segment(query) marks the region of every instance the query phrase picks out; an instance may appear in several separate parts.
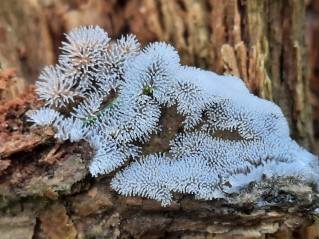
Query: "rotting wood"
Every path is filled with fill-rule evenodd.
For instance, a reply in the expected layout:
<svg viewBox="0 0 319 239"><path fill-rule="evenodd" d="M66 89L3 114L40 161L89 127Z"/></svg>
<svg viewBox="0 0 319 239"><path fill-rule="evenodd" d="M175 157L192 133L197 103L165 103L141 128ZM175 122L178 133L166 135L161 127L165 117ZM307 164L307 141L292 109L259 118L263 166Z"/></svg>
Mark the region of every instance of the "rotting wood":
<svg viewBox="0 0 319 239"><path fill-rule="evenodd" d="M183 64L195 65L222 73L226 67L227 72L240 75L250 89L256 94L274 101L281 106L289 120L293 135L301 144L309 148L312 144L312 131L310 109L307 93L308 83L304 36L304 25L305 3L301 1L289 1L286 5L281 1L256 1L250 0L232 1L170 1L166 0L156 1L137 0L129 1L72 1L72 7L69 1L42 1L26 0L32 4L6 4L1 11L0 31L6 34L0 34L0 48L5 50L0 57L1 66L5 68L16 66L19 75L30 81L34 80L44 64L53 64L58 52L59 43L63 37L63 33L80 24L99 24L114 37L131 31L145 44L151 41L160 40L171 43L180 52ZM21 223L30 232L35 230L34 238L41 238L55 232L39 229L35 223L37 218L55 208L50 200L56 200L57 206L63 213L59 215L53 214L52 222L56 222L55 217L63 216L63 222L69 222L64 218L71 218L75 226L78 238L89 236L151 238L173 238L177 236L184 238L225 238L225 235L248 238L261 237L292 238L293 230L311 223L312 216L301 210L288 206L250 209L246 212L244 207L221 207L223 214L213 214L211 202L194 201L191 196L177 198L177 203L167 208L161 208L156 202L139 198L124 198L117 196L107 186L107 178L100 181L91 183L84 172L86 159L72 158L71 164L65 163L69 161L68 155L53 164L53 168L46 168L48 179L52 179L48 187L41 188L43 194L36 194L37 199L27 196L26 201L19 202L19 194L26 196L18 180L29 180L31 176L37 176L32 185L35 189L38 181L43 175L32 175L35 158L32 165L23 165L20 172L15 173L10 185L4 183L0 184L0 191L4 196L0 204L2 210L10 219L3 217L2 226L15 232L14 227L6 227L16 219L13 215L17 214ZM73 162L82 163L79 172L82 173L75 182L64 174L67 168L73 173ZM17 152L24 153L25 149L39 150L37 146L32 146L3 154L7 157L15 159ZM89 187L97 188L96 194L85 192ZM23 205L24 213L29 212L27 225L21 210ZM39 42L39 35L42 41L34 52L34 42ZM310 191L302 195L305 199L312 195ZM301 204L297 205L306 208L312 204ZM70 229L70 238L74 235L73 227ZM63 185L64 176L70 180ZM230 221L229 226L225 225L224 221ZM273 197L273 191L269 193L269 198ZM59 170L55 178L56 166ZM213 224L211 218L217 219ZM18 15L22 18L14 20ZM219 207L221 202L215 202ZM29 18L31 11L33 17Z"/></svg>

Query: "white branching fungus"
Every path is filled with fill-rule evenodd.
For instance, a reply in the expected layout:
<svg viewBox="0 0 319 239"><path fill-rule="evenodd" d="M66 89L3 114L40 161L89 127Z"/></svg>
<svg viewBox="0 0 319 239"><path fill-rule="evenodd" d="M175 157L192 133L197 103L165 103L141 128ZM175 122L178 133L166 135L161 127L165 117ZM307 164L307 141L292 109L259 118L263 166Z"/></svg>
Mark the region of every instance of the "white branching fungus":
<svg viewBox="0 0 319 239"><path fill-rule="evenodd" d="M39 100L44 100L46 105L55 107L59 108L64 106L73 101L77 93L73 88L75 84L74 80L65 75L62 71L55 66L46 66L42 72L36 84L37 87L35 91L39 96Z"/></svg>
<svg viewBox="0 0 319 239"><path fill-rule="evenodd" d="M105 51L108 43L110 39L107 33L102 29L98 27L93 27L80 27L75 29L68 34L66 34L66 37L69 42L63 42L61 47L62 53L59 59L60 66L66 70L66 73L72 73L76 76L80 77L84 74L89 75L93 75L97 72L101 71L106 63Z"/></svg>
<svg viewBox="0 0 319 239"><path fill-rule="evenodd" d="M62 43L62 52L58 65L45 68L40 76L36 91L47 107L39 109L29 115L30 120L42 126L51 124L56 130L56 137L61 140L78 141L84 139L90 144L95 154L88 169L93 176L110 173L128 161L128 165L116 174L111 183L112 188L124 195L139 195L160 201L164 207L173 201L173 192L192 194L198 199L208 200L225 196L229 193L235 193L252 181L260 182L264 177L294 177L311 182L319 180L317 158L300 147L290 138L288 124L280 108L273 103L259 98L251 94L239 78L232 76L222 76L193 67L181 66L178 54L173 47L165 43L153 43L140 50L140 44L132 34L112 43L105 31L98 27L80 27L65 36L69 43ZM171 139L169 148L164 152L149 154L143 151L143 146L149 144L152 136L160 131L163 123L170 124L167 120L162 121L167 107L176 107L177 113L185 119L175 136ZM175 120L172 115L169 120Z"/></svg>
<svg viewBox="0 0 319 239"><path fill-rule="evenodd" d="M82 139L84 139L84 137L86 133L86 129L82 121L76 118L72 117L61 117L52 125L56 128L56 132L55 137L56 138L62 141L69 140L72 142L76 142Z"/></svg>
<svg viewBox="0 0 319 239"><path fill-rule="evenodd" d="M85 120L87 117L91 117L94 116L94 113L98 112L103 99L101 96L95 93L92 93L92 94L85 99L85 100L75 107L73 108L74 112L70 113L75 117Z"/></svg>
<svg viewBox="0 0 319 239"><path fill-rule="evenodd" d="M138 55L140 50L140 43L137 41L136 36L132 35L127 35L129 36L124 36L120 39L114 44L111 45L107 51L106 55L108 67L108 72L110 72L116 79L117 80L123 79L124 70L124 66L127 60L127 58L132 58Z"/></svg>
<svg viewBox="0 0 319 239"><path fill-rule="evenodd" d="M180 60L177 53L173 47L164 43L157 42L149 45L132 61L125 65L125 76L124 74L125 82L123 85L121 93L128 98L136 98L144 94L152 95L157 102L162 104L169 103L173 100L170 93L174 82L178 74L176 74L180 67Z"/></svg>
<svg viewBox="0 0 319 239"><path fill-rule="evenodd" d="M50 125L55 121L60 119L62 117L59 112L55 111L56 110L49 108L43 107L39 109L30 113L28 116L29 117L29 121L33 122L41 126L45 126Z"/></svg>

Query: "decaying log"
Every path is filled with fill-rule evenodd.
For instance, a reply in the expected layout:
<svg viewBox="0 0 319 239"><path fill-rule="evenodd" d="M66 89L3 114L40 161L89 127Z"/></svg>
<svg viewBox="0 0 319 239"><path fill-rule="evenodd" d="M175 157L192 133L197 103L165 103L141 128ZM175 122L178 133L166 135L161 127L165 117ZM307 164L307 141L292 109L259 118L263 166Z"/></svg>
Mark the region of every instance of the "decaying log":
<svg viewBox="0 0 319 239"><path fill-rule="evenodd" d="M211 1L206 0L194 1L169 1L165 0L157 1L138 0L128 1L101 1L97 0L83 1L55 1L27 0L23 2L16 0L2 3L0 27L2 33L0 38L1 60L1 65L5 68L14 66L18 71L19 76L23 75L30 82L35 80L40 70L47 64L53 64L59 52L60 41L64 38L63 33L68 32L75 26L84 25L99 25L109 33L112 38L131 32L137 35L138 39L145 45L152 41L159 40L171 43L180 53L183 64L198 66L205 69L209 69L221 74L225 71L240 76L245 82L252 92L262 97L273 100L282 108L289 121L293 136L297 141L307 148L313 147L311 108L308 97L309 79L307 75L307 70L305 42L305 1L299 1L255 1L251 0ZM34 42L38 43L35 49Z"/></svg>
<svg viewBox="0 0 319 239"><path fill-rule="evenodd" d="M167 207L162 207L158 202L138 197L123 197L108 188L110 178L100 178L96 183L86 176L85 161L78 156L65 156L58 164L54 172L32 177L24 186L20 183L20 189L12 185L7 195L3 195L0 203L3 215L0 219L0 229L1 235L6 235L10 238L59 238L63 237L74 238L294 238L297 230L311 224L315 218L314 209L318 203L318 197L310 185L305 185L293 181L271 182L264 182L260 185L252 185L246 190L225 200L203 201L194 200L193 196L174 195L175 202ZM10 194L24 196L25 200L10 198ZM19 221L18 231L15 223ZM4 182L1 187L3 193Z"/></svg>
<svg viewBox="0 0 319 239"><path fill-rule="evenodd" d="M191 196L174 195L175 203L164 208L154 201L137 197L121 197L109 188L110 176L93 180L88 173L87 165L93 154L86 144L64 145L52 151L56 144L50 134L43 133L43 138L28 128L23 114L35 103L28 102L24 104L22 112L15 112L1 121L1 136L7 135L0 146L0 234L11 238L181 238L298 238L298 231L313 222L316 217L314 213L318 204L317 191L311 186L292 181L266 182L261 185L252 185L239 195L233 195L226 200L198 201ZM313 145L310 105L308 99L308 84L304 34L305 3L301 1L229 1L171 1L167 0L155 1L139 0L127 1L66 1L16 0L4 2L0 10L0 62L2 68L15 67L19 76L23 76L26 82L33 82L44 65L53 64L59 52L59 45L64 33L70 31L74 26L98 24L114 37L130 32L135 33L144 45L151 41L159 40L171 43L180 53L183 64L194 65L221 73L225 72L240 76L252 92L265 98L273 100L280 105L289 121L294 138L308 149ZM29 136L29 141L21 140L18 148L7 148L14 143L9 136L12 131L16 138ZM5 123L12 115L16 115L15 122L20 121L19 128L8 128ZM49 153L53 154L51 161L46 157Z"/></svg>
<svg viewBox="0 0 319 239"><path fill-rule="evenodd" d="M316 187L310 183L305 183L293 177L275 180L265 179L259 183L253 182L238 193L230 194L227 198L207 201L197 200L191 195L174 194L174 202L166 207L162 207L159 202L139 197L123 197L110 189L110 180L113 174L94 179L88 172L88 166L94 153L87 143L83 142L73 144L56 142L53 138L51 130L40 130L34 126L30 127L25 126L16 131L16 138L27 138L28 140L20 140L16 151L8 150L13 143L18 141L14 138L3 143L0 147L0 163L5 166L0 169L0 208L2 213L0 217L0 234L12 238L59 238L63 237L74 238L294 238L298 238L298 231L308 225L312 224L316 218L319 199ZM13 122L17 125L27 110L26 105L32 105L33 96L19 105L5 113L3 123L5 123L6 115L14 115L18 107L26 111L18 110L19 114ZM150 152L158 147L158 139L144 150ZM3 128L3 134L10 133L9 129ZM174 123L172 119L174 115L168 117L168 122Z"/></svg>

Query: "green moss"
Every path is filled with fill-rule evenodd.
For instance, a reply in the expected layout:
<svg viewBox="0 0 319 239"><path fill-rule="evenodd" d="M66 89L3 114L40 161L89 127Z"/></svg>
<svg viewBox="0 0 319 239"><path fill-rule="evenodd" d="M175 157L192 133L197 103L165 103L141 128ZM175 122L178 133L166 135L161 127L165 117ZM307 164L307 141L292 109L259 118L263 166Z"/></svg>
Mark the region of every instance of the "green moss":
<svg viewBox="0 0 319 239"><path fill-rule="evenodd" d="M143 94L150 96L152 96L153 92L153 89L149 86L147 86L143 88Z"/></svg>

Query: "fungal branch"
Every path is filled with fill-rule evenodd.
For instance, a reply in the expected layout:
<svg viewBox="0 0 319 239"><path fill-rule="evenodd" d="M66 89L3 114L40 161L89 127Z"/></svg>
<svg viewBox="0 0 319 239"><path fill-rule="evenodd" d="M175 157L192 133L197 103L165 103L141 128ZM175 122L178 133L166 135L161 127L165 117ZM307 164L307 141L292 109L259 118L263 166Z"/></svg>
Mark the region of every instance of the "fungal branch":
<svg viewBox="0 0 319 239"><path fill-rule="evenodd" d="M140 44L132 34L111 43L107 33L100 27L78 27L65 36L69 42L62 42L62 52L57 65L45 67L39 78L36 91L40 100L44 101L45 106L30 114L30 120L41 126L52 125L56 132L55 137L62 141L68 140L72 142L82 140L89 142L95 153L89 167L90 173L94 176L110 173L129 161L124 168L116 173L110 186L120 194L144 196L160 201L163 206L170 204L173 199L173 192L192 194L198 199L207 200L226 197L243 189L251 182L260 182L265 178L279 178L292 177L309 182L315 182L319 179L317 158L299 146L290 138L288 124L280 108L273 103L259 98L251 94L239 78L232 76L223 76L196 68L181 65L178 54L173 47L165 43L155 42L140 50ZM150 141L152 135L161 132L160 120L165 108L175 106L178 114L184 117L181 129L170 142L170 147L168 151L151 154L143 154L142 145ZM225 137L226 133L237 137Z"/></svg>

